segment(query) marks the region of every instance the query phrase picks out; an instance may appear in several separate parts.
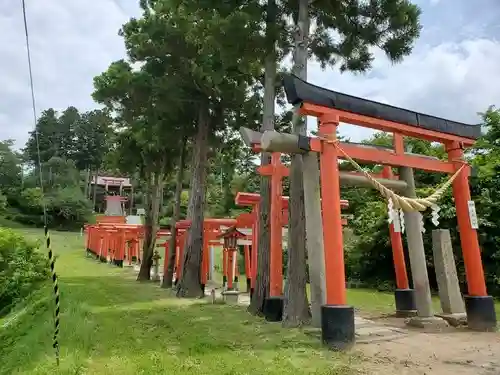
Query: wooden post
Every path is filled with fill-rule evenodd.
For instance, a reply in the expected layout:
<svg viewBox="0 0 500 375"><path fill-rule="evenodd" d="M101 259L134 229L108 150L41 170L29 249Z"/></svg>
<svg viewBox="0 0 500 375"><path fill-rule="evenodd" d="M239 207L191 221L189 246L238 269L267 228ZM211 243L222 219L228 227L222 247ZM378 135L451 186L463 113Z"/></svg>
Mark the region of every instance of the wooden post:
<svg viewBox="0 0 500 375"><path fill-rule="evenodd" d="M317 153L311 153L303 154L303 169L304 203L306 222L306 249L308 257L308 261L310 292L311 305L312 325L317 328L321 328L321 306L325 304L326 300L325 267L324 256L323 230L324 231L321 213L321 205L320 174Z"/></svg>
<svg viewBox="0 0 500 375"><path fill-rule="evenodd" d="M418 317L425 318L434 316L431 297L424 246L421 229L421 214L418 212L405 212L404 216L409 252L413 281L415 288L415 294ZM416 198L416 193L413 169L406 167L400 167L399 177L406 181L408 186L405 196L412 198Z"/></svg>
<svg viewBox="0 0 500 375"><path fill-rule="evenodd" d="M259 211L259 204L256 204L253 209L255 216L255 221L252 230L252 240L251 263L251 294L252 294L256 284L255 285L256 280L257 270L258 248L259 224L259 219L258 215Z"/></svg>
<svg viewBox="0 0 500 375"><path fill-rule="evenodd" d="M247 292L250 293L251 286L250 284L251 280L251 276L250 253L250 246L248 245L244 245L244 255L245 269L245 273L247 281ZM252 241L253 243L253 239L252 237Z"/></svg>
<svg viewBox="0 0 500 375"><path fill-rule="evenodd" d="M176 274L176 284L181 279L182 275L183 262L184 254L184 246L187 235L187 230L180 234L179 235L179 251L178 253L179 255L177 259Z"/></svg>
<svg viewBox="0 0 500 375"><path fill-rule="evenodd" d="M230 291L234 289L233 283L234 277L234 268L233 263L234 253L233 249L226 249L227 257L227 282L228 288L226 289Z"/></svg>
<svg viewBox="0 0 500 375"><path fill-rule="evenodd" d="M271 165L274 170L271 177L271 206L270 233L271 241L270 248L271 252L270 257L270 297L277 297L282 295L283 291L283 276L282 272L283 264L282 260L283 256L282 243L282 220L281 216L282 212L282 176L277 173L282 165L280 160L281 154L279 153L273 153L271 156Z"/></svg>
<svg viewBox="0 0 500 375"><path fill-rule="evenodd" d="M209 265L209 242L212 236L211 229L205 225L204 228L203 242L202 253L202 263L200 269L201 274L200 276L200 280L203 292L204 293L207 282L208 269Z"/></svg>
<svg viewBox="0 0 500 375"><path fill-rule="evenodd" d="M223 266L223 289L225 289L227 284L228 272L228 251L224 246L222 252L223 257L222 264L223 262L222 268Z"/></svg>

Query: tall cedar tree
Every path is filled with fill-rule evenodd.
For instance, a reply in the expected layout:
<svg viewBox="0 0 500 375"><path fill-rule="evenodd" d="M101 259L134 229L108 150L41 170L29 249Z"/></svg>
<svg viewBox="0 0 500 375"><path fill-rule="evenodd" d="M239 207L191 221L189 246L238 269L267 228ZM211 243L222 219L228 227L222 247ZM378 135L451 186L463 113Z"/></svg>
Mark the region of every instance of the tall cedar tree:
<svg viewBox="0 0 500 375"><path fill-rule="evenodd" d="M121 60L111 64L107 71L94 79L95 91L93 95L95 100L108 106L116 115L116 121L119 127L119 134L117 138L116 159L118 167L124 172L131 174L137 172L145 184L145 227L142 262L137 280L149 280L159 218L161 195L166 176L172 172L175 158L180 152L181 133L178 121L185 118L179 106L172 105L172 90L177 80L165 70L165 66L157 64L153 61L145 61L139 69L134 69L127 61ZM131 20L123 29L135 26L135 20ZM126 44L131 44L124 32Z"/></svg>
<svg viewBox="0 0 500 375"><path fill-rule="evenodd" d="M225 2L212 1L209 8L200 8L199 2L166 0L160 1L145 0L140 3L143 10L142 17L132 21L124 28L124 32L128 53L134 61L151 61L168 67L182 78L178 83L178 96L190 103L191 110L197 114L192 163L189 211L191 224L185 244L182 277L178 285L177 296L182 297L199 297L202 293L200 282L200 271L203 242L203 230L205 195L205 185L209 135L215 133L218 128L227 126L226 119L229 113L241 111L242 103L246 102L249 85L258 72L259 64L252 58L254 53L253 41L257 39L258 14L252 11L254 7L229 5Z"/></svg>

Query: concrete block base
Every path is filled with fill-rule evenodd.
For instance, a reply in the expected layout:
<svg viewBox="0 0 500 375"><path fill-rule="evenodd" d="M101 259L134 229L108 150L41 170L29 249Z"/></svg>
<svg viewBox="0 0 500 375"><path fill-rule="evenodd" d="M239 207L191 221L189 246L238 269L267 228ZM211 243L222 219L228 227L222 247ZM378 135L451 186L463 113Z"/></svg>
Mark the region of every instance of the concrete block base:
<svg viewBox="0 0 500 375"><path fill-rule="evenodd" d="M415 299L415 291L412 289L396 289L394 295L395 296L396 314L397 317L413 317L417 315L417 311Z"/></svg>
<svg viewBox="0 0 500 375"><path fill-rule="evenodd" d="M436 316L441 318L445 320L450 326L455 327L463 326L467 325L467 317L466 313L460 313L446 314L442 313L444 314L436 314Z"/></svg>
<svg viewBox="0 0 500 375"><path fill-rule="evenodd" d="M284 301L282 296L272 296L274 297L269 297L264 300L263 314L266 320L272 322L277 322L282 321L283 309Z"/></svg>
<svg viewBox="0 0 500 375"><path fill-rule="evenodd" d="M420 317L416 316L418 317L413 317L408 319L405 323L409 326L418 328L422 328L428 330L436 331L440 331L450 326L447 321L441 318L436 316L430 317Z"/></svg>
<svg viewBox="0 0 500 375"><path fill-rule="evenodd" d="M321 305L321 332L322 342L330 349L339 351L351 349L355 342L355 318L354 309L352 306L340 305Z"/></svg>
<svg viewBox="0 0 500 375"><path fill-rule="evenodd" d="M493 298L490 296L464 296L465 305L467 316L468 327L473 330L480 331L495 331L497 323L494 302Z"/></svg>

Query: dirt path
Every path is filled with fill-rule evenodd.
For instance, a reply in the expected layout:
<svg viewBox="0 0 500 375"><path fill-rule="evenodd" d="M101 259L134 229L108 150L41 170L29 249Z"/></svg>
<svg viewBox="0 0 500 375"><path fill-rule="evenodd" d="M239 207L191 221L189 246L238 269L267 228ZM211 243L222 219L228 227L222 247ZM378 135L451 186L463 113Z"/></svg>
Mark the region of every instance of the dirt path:
<svg viewBox="0 0 500 375"><path fill-rule="evenodd" d="M426 333L421 331L404 329L407 333L390 340L357 345L356 350L366 358L362 366L369 375L422 375L426 374L451 375L500 375L500 333L477 333L461 329L451 328L445 332L435 333ZM403 322L397 318L392 320L377 321L380 325L404 326Z"/></svg>
<svg viewBox="0 0 500 375"><path fill-rule="evenodd" d="M367 316L356 316L356 345L354 351L362 356L361 373L372 375L500 375L500 333L478 333L469 331L465 328L459 329L451 327L445 331L437 333L427 332L418 329L408 328L402 319L384 317L378 318ZM243 305L249 305L249 296L241 293L239 303ZM221 298L221 289L216 289L217 298ZM208 287L206 294L211 293Z"/></svg>
<svg viewBox="0 0 500 375"><path fill-rule="evenodd" d="M455 328L451 327L441 332L426 332L420 329L407 327L402 319L388 317L376 318L362 314L356 316L356 345L354 351L362 356L361 372L372 375L500 375L500 333L480 333L472 332L464 328ZM239 303L246 306L249 302L249 297L245 294L241 294ZM220 299L220 289L216 294Z"/></svg>

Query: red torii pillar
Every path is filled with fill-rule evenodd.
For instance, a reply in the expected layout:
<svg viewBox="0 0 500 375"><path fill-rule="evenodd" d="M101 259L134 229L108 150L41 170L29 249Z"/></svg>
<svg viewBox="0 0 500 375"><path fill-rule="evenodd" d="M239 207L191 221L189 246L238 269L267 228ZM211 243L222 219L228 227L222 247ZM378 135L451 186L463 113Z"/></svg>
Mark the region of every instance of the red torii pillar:
<svg viewBox="0 0 500 375"><path fill-rule="evenodd" d="M260 194L256 193L238 192L235 199L235 203L240 206L248 206L252 207L252 217L254 217L254 221L252 225L252 242L250 254L250 295L252 295L255 285L257 266L258 238L258 224L259 216L258 212L260 200ZM282 227L288 223L288 213L289 197L283 195L281 198L282 211L280 227L280 236L282 235ZM349 204L347 200L340 200L340 204L343 208L348 207ZM347 225L347 220L345 219L341 219L342 225ZM280 262L282 258L282 248L280 248ZM279 272L281 276L281 283L282 281L282 268L280 268ZM280 247L282 243L282 239L280 238ZM272 275L273 275L271 267L270 269Z"/></svg>
<svg viewBox="0 0 500 375"><path fill-rule="evenodd" d="M397 316L409 316L414 315L417 309L414 294L414 290L409 288L409 283L406 266L401 232L395 230L394 223L389 223L389 229L390 237L396 281L395 299L396 311ZM391 179L395 178L391 166L384 166L382 173L382 178Z"/></svg>
<svg viewBox="0 0 500 375"><path fill-rule="evenodd" d="M254 238L253 234L250 238L251 242L252 240L252 245L244 245L244 257L247 293L251 293L251 282L252 278L251 274L252 270L251 261L251 255L250 246L254 246ZM242 213L236 217L237 224L235 225L239 228L249 228L253 231L255 224L257 215L253 212L251 213Z"/></svg>
<svg viewBox="0 0 500 375"><path fill-rule="evenodd" d="M267 165L258 167L259 174L266 176L270 176L271 183L270 212L270 281L269 296L265 299L263 313L267 320L276 321L280 321L282 317L283 305L283 271L282 222L283 208L281 203L282 201L282 179L289 175L289 169L281 163L281 153L275 152L271 154L271 163Z"/></svg>
<svg viewBox="0 0 500 375"><path fill-rule="evenodd" d="M276 294L279 287L281 292L282 290L282 232L283 222L284 218L283 211L288 209L288 197L284 197L280 195L281 205L279 201L277 207L278 214L275 212L279 220L276 230L276 223L274 223L274 235L276 238L278 230L279 232L278 239L274 238L274 248L272 247L273 243L271 239L270 276L270 285L274 285L274 291ZM260 201L260 194L252 193L238 192L235 201L236 204L242 206L252 206L252 213L255 219L252 228L252 247L250 256L251 286L251 293L252 295L255 284L257 265L258 233L259 219L258 212ZM273 227L271 223L271 235L273 232ZM279 266L279 269L272 268L277 266L277 262ZM279 259L275 252L279 253ZM273 205L271 203L271 210Z"/></svg>
<svg viewBox="0 0 500 375"><path fill-rule="evenodd" d="M475 330L484 331L495 330L497 324L494 301L492 297L487 294L487 292L477 232L477 217L475 217L475 206L471 198L469 183L470 169L468 165L453 182L452 187L455 202L457 218L468 289L468 294L464 298L467 314L468 327ZM466 162L464 160L464 145L459 142L451 142L445 145L448 156L448 160L454 164L454 168L457 172Z"/></svg>

